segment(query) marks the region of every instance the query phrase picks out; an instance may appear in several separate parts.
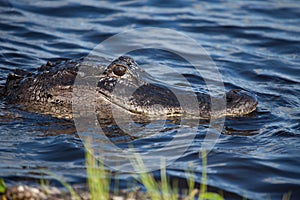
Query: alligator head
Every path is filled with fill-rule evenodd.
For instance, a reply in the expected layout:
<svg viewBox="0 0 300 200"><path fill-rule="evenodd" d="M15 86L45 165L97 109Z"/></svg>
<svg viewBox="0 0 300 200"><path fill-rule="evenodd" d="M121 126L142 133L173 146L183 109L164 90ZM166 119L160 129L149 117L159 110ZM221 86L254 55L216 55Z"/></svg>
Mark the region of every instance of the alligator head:
<svg viewBox="0 0 300 200"><path fill-rule="evenodd" d="M97 91L108 99L111 103L135 114L145 114L154 116L165 115L169 116L188 115L194 118L204 118L228 116L239 116L248 114L255 110L257 105L257 98L252 94L242 90L232 90L226 93L226 97L224 99L224 108L220 110L212 110L211 107L213 98L206 94L200 93L192 93L167 86L160 83L156 83L146 78L151 77L144 71L140 69L135 61L130 57L126 56L122 56L115 60L105 69L104 73L100 76L97 87ZM197 108L193 107L189 108L187 107L196 102L190 99L195 99L197 104Z"/></svg>

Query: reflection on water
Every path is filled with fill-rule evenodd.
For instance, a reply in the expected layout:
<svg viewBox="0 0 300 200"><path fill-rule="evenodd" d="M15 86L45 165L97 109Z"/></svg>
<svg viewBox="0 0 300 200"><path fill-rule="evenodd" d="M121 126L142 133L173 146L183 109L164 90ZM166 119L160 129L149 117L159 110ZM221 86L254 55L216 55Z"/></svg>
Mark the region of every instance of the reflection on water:
<svg viewBox="0 0 300 200"><path fill-rule="evenodd" d="M174 2L150 1L95 2L91 1L53 1L33 2L12 0L0 2L0 79L3 84L7 75L17 68L31 71L50 59L63 58L77 58L85 56L101 42L110 36L131 28L154 26L175 29L195 39L211 56L216 63L222 76L226 89L241 88L256 94L259 102L257 111L248 116L235 118L227 118L221 135L218 142L208 156L208 183L211 187L229 192L229 197L236 198L233 193L252 199L280 199L284 193L292 191L292 199L300 198L300 156L299 122L300 92L300 40L300 4L296 1L275 2L263 1L216 2L178 1ZM85 184L84 153L83 145L76 132L72 122L56 119L50 117L21 111L17 108L2 102L0 106L1 139L0 154L0 171L8 184L13 184L17 181L27 181L31 183L40 178L40 169L47 169L65 177L70 183ZM206 91L203 79L187 62L183 62L174 54L149 49L132 53L136 61L144 66L151 75L161 81L185 89L190 89L179 75L171 71L162 71L160 66L168 66L178 71L191 82L192 88L198 91ZM140 151L148 152L167 144L177 134L178 125L171 121L164 124L159 131L147 124L133 124L141 127L146 132L132 133L135 139L122 135L116 126L104 126L112 141L123 149L132 143ZM185 179L185 175L189 162L194 166L195 180L200 184L201 176L201 161L199 151L210 123L206 121L200 121L196 136L186 152L175 162L168 166L168 174L173 178ZM132 176L125 173L119 175L120 187L126 187L132 181ZM108 51L104 58L110 60L115 58ZM190 53L191 49L181 48L182 53ZM158 177L160 172L155 171L154 175ZM177 40L166 35L166 39ZM182 136L182 142L189 142ZM171 145L170 150L178 148ZM125 127L129 130L132 123ZM179 182L184 187L184 180ZM189 133L188 127L184 130Z"/></svg>

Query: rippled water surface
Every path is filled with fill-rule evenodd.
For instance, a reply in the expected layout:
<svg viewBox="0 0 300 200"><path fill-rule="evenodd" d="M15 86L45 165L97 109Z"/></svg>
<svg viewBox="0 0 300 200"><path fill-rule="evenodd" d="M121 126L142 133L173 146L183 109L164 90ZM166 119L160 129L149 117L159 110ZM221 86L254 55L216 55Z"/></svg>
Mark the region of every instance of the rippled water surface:
<svg viewBox="0 0 300 200"><path fill-rule="evenodd" d="M0 78L2 86L8 74L17 69L25 69L31 71L50 60L61 58L76 59L87 55L104 40L123 31L146 27L170 28L184 34L193 39L205 49L217 66L226 89L243 89L256 94L259 102L257 110L249 116L226 119L224 127L218 141L208 156L208 185L217 190L222 190L226 198L270 199L281 199L284 193L292 192L292 199L300 199L300 74L300 5L298 1L234 1L230 2L198 1L94 1L29 1L25 0L7 1L0 1ZM42 168L64 177L68 182L78 185L84 185L86 176L85 171L84 147L72 122L23 111L0 101L0 122L1 126L0 141L0 174L9 185L20 181L32 184L39 183L39 178L46 178L40 174ZM180 186L185 187L184 180L189 166L193 166L194 176L197 183L201 182L202 163L199 152L209 125L207 121L200 121L194 140L186 141L186 136L196 127L185 127L178 136L178 124L171 121L158 128L153 124L141 126L145 132L132 133L142 137L127 143L118 134L110 140L125 148L129 143L134 145L140 152L150 152L167 145L174 137L191 144L179 159L169 165L167 171L170 176L180 180ZM145 68L156 79L187 91L190 87L178 72L189 80L195 90L201 91L206 89L203 80L187 62L181 62L177 55L160 50L148 49L146 45L143 50L131 53L135 60ZM132 176L125 173L120 173L119 182L121 187L125 187L134 182ZM108 49L105 55L98 55L110 60L115 58L113 50ZM194 49L182 47L181 52L188 54ZM164 35L166 40L177 41L172 35ZM134 42L133 38L125 38L121 43ZM181 147L169 145L170 152ZM107 128L114 135L114 126ZM167 65L171 68L160 68ZM158 178L160 172L155 173ZM178 41L179 47L182 41Z"/></svg>

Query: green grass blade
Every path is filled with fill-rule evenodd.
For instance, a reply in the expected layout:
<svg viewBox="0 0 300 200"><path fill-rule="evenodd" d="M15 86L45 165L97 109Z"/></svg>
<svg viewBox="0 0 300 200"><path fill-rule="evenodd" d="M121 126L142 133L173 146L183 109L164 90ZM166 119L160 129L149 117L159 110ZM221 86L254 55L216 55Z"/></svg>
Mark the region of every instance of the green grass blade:
<svg viewBox="0 0 300 200"><path fill-rule="evenodd" d="M188 187L188 195L187 193L188 197L185 199L191 199L191 200L195 198L195 195L199 192L198 189L195 189L195 181L194 176L193 169L190 169L186 170L186 176ZM192 163L188 164L192 167ZM188 176L189 175L191 176Z"/></svg>
<svg viewBox="0 0 300 200"><path fill-rule="evenodd" d="M90 142L86 140L86 167L88 179L88 185L91 197L92 200L104 199L109 199L109 190L110 180L111 174L106 171L102 162L95 159L93 150L90 146Z"/></svg>
<svg viewBox="0 0 300 200"><path fill-rule="evenodd" d="M0 179L0 194L3 193L5 193L6 189L6 187L5 183L3 179Z"/></svg>
<svg viewBox="0 0 300 200"><path fill-rule="evenodd" d="M206 151L203 150L201 154L202 158L202 178L200 190L199 200L202 200L203 199L201 194L205 194L207 190L207 158Z"/></svg>
<svg viewBox="0 0 300 200"><path fill-rule="evenodd" d="M161 162L161 186L162 198L165 200L172 199L171 196L170 185L169 185L167 176L166 171L166 167L165 160L162 159Z"/></svg>
<svg viewBox="0 0 300 200"><path fill-rule="evenodd" d="M204 193L202 193L200 194L201 198L201 199L206 200L224 200L224 198L220 195L216 193L208 192Z"/></svg>

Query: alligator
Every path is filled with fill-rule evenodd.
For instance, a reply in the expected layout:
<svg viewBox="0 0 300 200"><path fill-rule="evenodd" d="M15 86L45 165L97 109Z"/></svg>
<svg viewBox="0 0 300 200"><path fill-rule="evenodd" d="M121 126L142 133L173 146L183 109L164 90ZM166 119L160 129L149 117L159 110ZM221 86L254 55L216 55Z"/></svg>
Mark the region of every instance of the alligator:
<svg viewBox="0 0 300 200"><path fill-rule="evenodd" d="M226 92L225 102L227 107L212 110L212 98L206 93L195 92L190 93L181 89L174 89L158 82L152 80L150 75L140 68L136 62L130 56L121 56L106 66L93 63L94 64L85 63L83 59L77 60L62 60L55 62L48 62L40 67L34 72L30 72L23 70L16 70L13 74L9 74L7 78L6 83L1 93L7 103L19 105L23 109L27 111L51 115L55 117L70 119L74 117L74 102L81 103L80 99L88 98L93 99L87 104L93 104L93 108L96 114L102 116L102 118L113 117L113 109L138 117L147 116L190 116L194 118L205 119L215 118L227 116L239 116L246 115L254 111L258 103L255 95L243 90L236 89ZM194 107L188 108L191 103L191 99L197 100L197 108ZM85 74L81 69L92 69L93 73ZM74 92L75 88L81 88L78 92Z"/></svg>

